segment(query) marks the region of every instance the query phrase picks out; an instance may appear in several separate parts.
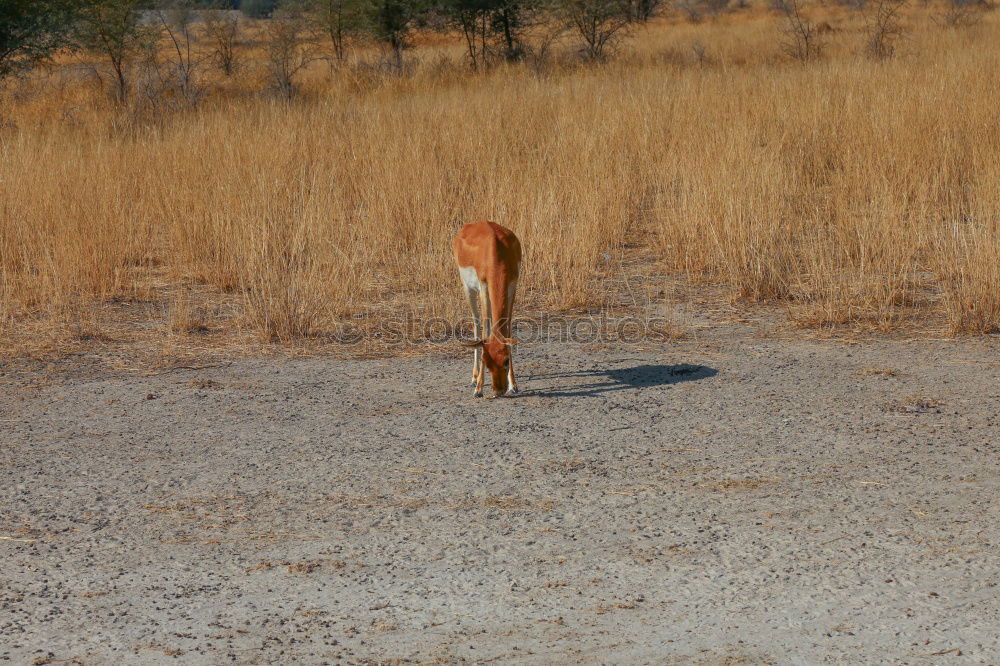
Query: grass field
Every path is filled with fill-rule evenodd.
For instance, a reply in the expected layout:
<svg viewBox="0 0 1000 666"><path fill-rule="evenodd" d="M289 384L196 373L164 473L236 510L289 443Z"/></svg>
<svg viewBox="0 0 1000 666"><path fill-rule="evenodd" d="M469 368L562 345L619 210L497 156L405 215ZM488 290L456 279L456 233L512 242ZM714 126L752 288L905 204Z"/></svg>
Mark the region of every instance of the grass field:
<svg viewBox="0 0 1000 666"><path fill-rule="evenodd" d="M934 5L908 8L905 35L892 59L874 60L864 55L866 14L837 7L809 7L809 16L829 24L823 57L801 64L781 54L782 18L759 5L693 24L671 16L634 30L614 60L598 66L583 65L564 55L543 66L522 64L472 74L462 64L458 41L434 35L409 53L411 71L399 77L365 63L378 55L364 48L353 63L335 70L317 61L303 75L301 96L287 103L263 92L266 77L251 45L236 76L228 80L204 66L204 96L196 109L172 109L168 101L138 99L121 109L74 55L7 87L0 98L0 329L10 349L43 348L130 331L171 338L208 332L227 339L290 340L331 334L343 323L407 312L456 319L464 314L449 242L461 223L486 217L515 229L527 249L521 301L527 311L601 307L610 275L677 275L694 283L722 285L733 302L781 304L792 326L888 331L909 327L978 335L1000 329L1000 122L994 91L1000 89L1000 18L991 11L974 27L948 28Z"/></svg>

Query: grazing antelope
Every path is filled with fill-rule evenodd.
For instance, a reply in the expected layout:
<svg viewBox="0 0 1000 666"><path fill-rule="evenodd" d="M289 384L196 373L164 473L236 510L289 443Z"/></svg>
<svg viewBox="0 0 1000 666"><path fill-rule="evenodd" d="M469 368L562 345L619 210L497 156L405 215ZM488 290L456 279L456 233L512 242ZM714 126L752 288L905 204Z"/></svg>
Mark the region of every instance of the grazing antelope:
<svg viewBox="0 0 1000 666"><path fill-rule="evenodd" d="M521 245L513 232L498 224L483 221L465 225L454 240L454 251L460 274L474 319L476 341L464 345L474 348L472 381L475 386L474 397L482 397L485 374L484 365L490 372L493 391L498 395L517 393L511 350L516 341L510 338L512 313L521 257Z"/></svg>

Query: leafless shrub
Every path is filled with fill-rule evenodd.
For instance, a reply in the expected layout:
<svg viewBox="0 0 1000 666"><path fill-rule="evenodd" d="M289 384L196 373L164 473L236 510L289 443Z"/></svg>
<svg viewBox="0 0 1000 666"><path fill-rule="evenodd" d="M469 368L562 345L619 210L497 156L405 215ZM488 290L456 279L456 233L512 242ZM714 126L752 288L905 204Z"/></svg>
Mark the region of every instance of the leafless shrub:
<svg viewBox="0 0 1000 666"><path fill-rule="evenodd" d="M935 18L936 22L947 27L956 28L970 27L981 23L984 11L990 6L983 0L947 0L941 14Z"/></svg>
<svg viewBox="0 0 1000 666"><path fill-rule="evenodd" d="M297 93L296 77L305 67L317 58L315 46L309 38L307 17L297 7L290 6L278 9L267 23L264 32L269 67L274 88L283 98L290 99Z"/></svg>
<svg viewBox="0 0 1000 666"><path fill-rule="evenodd" d="M701 20L703 7L700 0L678 0L675 6L686 18L690 23L697 23Z"/></svg>
<svg viewBox="0 0 1000 666"><path fill-rule="evenodd" d="M552 62L552 56L556 45L566 31L566 25L560 22L539 22L532 35L527 38L524 43L524 61L537 76L547 72Z"/></svg>
<svg viewBox="0 0 1000 666"><path fill-rule="evenodd" d="M564 0L561 7L561 12L566 25L578 35L582 42L582 53L588 61L601 61L607 58L623 37L630 22L630 8L628 3L623 0Z"/></svg>
<svg viewBox="0 0 1000 666"><path fill-rule="evenodd" d="M691 48L695 58L695 61L700 65L712 64L712 59L708 54L707 49L704 43L700 41L696 41L692 43Z"/></svg>
<svg viewBox="0 0 1000 666"><path fill-rule="evenodd" d="M235 72L237 61L237 49L239 45L241 28L238 14L234 12L208 10L202 14L205 35L212 45L212 55L220 69L226 76L230 76Z"/></svg>
<svg viewBox="0 0 1000 666"><path fill-rule="evenodd" d="M868 19L866 48L869 55L876 59L883 60L889 58L894 54L898 40L903 36L904 28L900 19L900 12L908 0L874 0Z"/></svg>
<svg viewBox="0 0 1000 666"><path fill-rule="evenodd" d="M193 28L193 23L197 17L192 8L190 0L175 0L164 8L156 10L156 16L162 27L168 43L167 53L170 60L168 72L164 79L165 86L174 88L184 103L190 106L196 105L201 92L196 78L203 59L195 55L195 46L196 38Z"/></svg>
<svg viewBox="0 0 1000 666"><path fill-rule="evenodd" d="M730 4L731 0L678 0L675 6L677 10L681 12L688 21L692 23L697 23L707 16L708 17L714 18L728 9ZM745 7L745 2L741 4Z"/></svg>
<svg viewBox="0 0 1000 666"><path fill-rule="evenodd" d="M783 52L790 57L801 62L805 62L817 59L822 55L824 45L815 24L803 15L801 0L775 0L775 4L780 7L786 18L782 33L781 47Z"/></svg>
<svg viewBox="0 0 1000 666"><path fill-rule="evenodd" d="M710 17L715 17L727 10L731 0L702 0L706 12Z"/></svg>

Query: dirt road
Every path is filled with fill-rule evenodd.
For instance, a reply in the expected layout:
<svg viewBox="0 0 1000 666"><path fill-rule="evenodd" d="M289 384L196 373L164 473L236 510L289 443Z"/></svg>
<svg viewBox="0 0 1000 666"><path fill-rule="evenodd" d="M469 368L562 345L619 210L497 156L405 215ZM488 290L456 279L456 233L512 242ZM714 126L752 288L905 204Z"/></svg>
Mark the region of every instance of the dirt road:
<svg viewBox="0 0 1000 666"><path fill-rule="evenodd" d="M146 376L113 372L76 358L40 368L6 367L0 376L0 659L15 663L362 663L386 661L500 663L884 663L935 664L1000 663L997 525L1000 452L1000 354L996 340L840 343L763 340L735 330L682 343L617 347L539 344L519 350L523 394L513 399L474 400L468 387L469 359L433 357L360 361L307 358L246 359Z"/></svg>

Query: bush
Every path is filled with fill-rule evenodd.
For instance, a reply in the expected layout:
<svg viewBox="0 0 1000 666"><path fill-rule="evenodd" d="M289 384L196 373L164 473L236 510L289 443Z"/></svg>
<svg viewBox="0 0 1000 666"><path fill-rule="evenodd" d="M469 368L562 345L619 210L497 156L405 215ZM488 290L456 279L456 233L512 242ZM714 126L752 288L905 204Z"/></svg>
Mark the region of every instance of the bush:
<svg viewBox="0 0 1000 666"><path fill-rule="evenodd" d="M271 16L278 4L278 0L243 0L240 5L240 10L247 16L251 18L266 18Z"/></svg>
<svg viewBox="0 0 1000 666"><path fill-rule="evenodd" d="M628 2L621 0L562 0L559 10L567 27L576 33L582 42L582 53L588 61L602 61L616 48L631 22L631 8Z"/></svg>
<svg viewBox="0 0 1000 666"><path fill-rule="evenodd" d="M784 53L790 57L801 62L805 62L819 58L823 52L824 46L816 25L804 16L802 11L801 0L776 0L776 6L784 13L786 18L781 46Z"/></svg>
<svg viewBox="0 0 1000 666"><path fill-rule="evenodd" d="M905 32L899 16L900 12L907 0L875 0L868 21L868 35L866 45L868 54L875 59L887 59L894 54L897 41Z"/></svg>
<svg viewBox="0 0 1000 666"><path fill-rule="evenodd" d="M52 51L64 45L66 33L73 20L73 5L65 0L4 0L0 5L0 80L11 74L30 67L38 61L46 59Z"/></svg>

